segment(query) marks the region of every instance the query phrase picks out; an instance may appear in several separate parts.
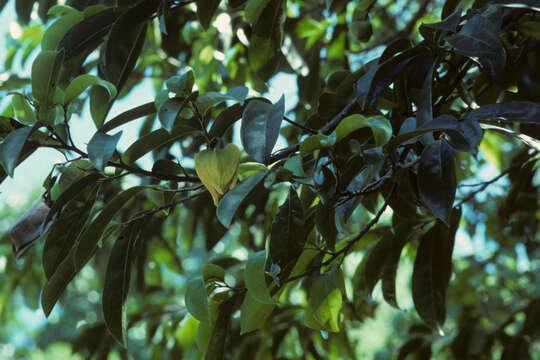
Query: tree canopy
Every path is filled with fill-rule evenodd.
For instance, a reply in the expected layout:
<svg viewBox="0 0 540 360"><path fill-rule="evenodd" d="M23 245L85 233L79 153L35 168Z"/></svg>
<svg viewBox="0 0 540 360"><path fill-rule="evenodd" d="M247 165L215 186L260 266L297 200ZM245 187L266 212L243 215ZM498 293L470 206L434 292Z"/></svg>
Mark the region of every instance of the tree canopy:
<svg viewBox="0 0 540 360"><path fill-rule="evenodd" d="M5 96L0 118L0 180L20 175L17 166L44 148L56 149L66 160L53 166L36 201L15 221L23 209L6 211L0 230L5 232L0 249L0 317L5 321L14 318L22 296L26 307L60 316L35 338L42 350L57 341L71 342L71 351L82 358L227 359L483 358L528 359L540 352L539 192L540 138L540 7L535 0L420 0L411 2L379 0L73 0L63 1L3 0L0 7L15 6L17 24L7 38L0 88ZM365 330L373 317L386 324L387 334L369 354ZM81 142L74 130L81 121L93 129ZM141 86L154 100L145 103L132 94ZM293 77L296 89L279 88L284 74ZM379 315L384 302L395 308L385 319ZM127 99L136 104L123 112L114 112ZM459 247L472 242L480 244L469 252ZM27 356L31 351L17 347L15 356ZM122 136L130 142L124 149L118 146ZM0 329L0 339L10 336Z"/></svg>

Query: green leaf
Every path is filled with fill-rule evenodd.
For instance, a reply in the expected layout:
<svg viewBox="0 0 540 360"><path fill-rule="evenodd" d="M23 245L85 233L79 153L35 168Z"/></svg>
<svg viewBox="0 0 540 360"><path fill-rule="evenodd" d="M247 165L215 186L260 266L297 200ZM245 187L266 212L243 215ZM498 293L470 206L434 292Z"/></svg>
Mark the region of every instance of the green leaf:
<svg viewBox="0 0 540 360"><path fill-rule="evenodd" d="M63 61L63 53L58 53L52 50L43 51L37 56L32 65L32 71L31 75L32 83L32 93L33 97L39 104L39 106L46 106L52 103L53 97L56 87L60 68Z"/></svg>
<svg viewBox="0 0 540 360"><path fill-rule="evenodd" d="M48 317L54 306L64 291L70 281L73 279L77 272L74 262L74 256L75 248L72 248L68 254L56 269L52 275L45 284L41 296L41 303L44 314Z"/></svg>
<svg viewBox="0 0 540 360"><path fill-rule="evenodd" d="M11 104L13 109L15 118L20 122L25 125L31 125L35 123L37 119L34 110L30 105L28 101L24 95L19 93L12 93L12 100Z"/></svg>
<svg viewBox="0 0 540 360"><path fill-rule="evenodd" d="M248 0L245 6L244 14L245 18L249 23L253 23L257 18L262 11L271 0Z"/></svg>
<svg viewBox="0 0 540 360"><path fill-rule="evenodd" d="M530 36L535 39L540 39L540 22L536 21L521 21L517 23L517 27L519 31L528 36Z"/></svg>
<svg viewBox="0 0 540 360"><path fill-rule="evenodd" d="M314 150L330 147L336 143L337 139L337 134L334 130L330 135L318 134L310 136L301 142L300 147L300 151L301 155L303 155L313 151Z"/></svg>
<svg viewBox="0 0 540 360"><path fill-rule="evenodd" d="M188 98L182 98L176 97L165 100L159 107L158 110L158 118L163 128L170 132L171 132L177 117L182 110L187 104Z"/></svg>
<svg viewBox="0 0 540 360"><path fill-rule="evenodd" d="M186 289L185 298L186 308L193 317L202 322L206 323L210 323L210 315L208 307L208 299L207 299L205 283L202 276L198 276L188 281Z"/></svg>
<svg viewBox="0 0 540 360"><path fill-rule="evenodd" d="M118 115L104 124L100 130L100 132L105 133L115 128L125 124L133 120L146 116L150 115L155 114L157 110L154 101L136 107L126 111Z"/></svg>
<svg viewBox="0 0 540 360"><path fill-rule="evenodd" d="M98 129L103 126L103 123L111 105L111 99L108 91L101 87L94 86L90 90L90 112L94 123Z"/></svg>
<svg viewBox="0 0 540 360"><path fill-rule="evenodd" d="M421 154L418 173L418 188L420 199L432 214L443 221L448 223L456 192L456 169L455 165L454 152L445 140L439 140L427 146Z"/></svg>
<svg viewBox="0 0 540 360"><path fill-rule="evenodd" d="M72 80L66 89L64 97L64 104L69 104L74 100L88 88L91 86L100 86L107 91L109 99L116 97L116 90L115 86L111 83L96 76L88 74L84 74L78 76Z"/></svg>
<svg viewBox="0 0 540 360"><path fill-rule="evenodd" d="M209 27L212 19L222 0L205 0L203 6L200 2L197 7L197 14L199 21L206 31Z"/></svg>
<svg viewBox="0 0 540 360"><path fill-rule="evenodd" d="M59 44L67 32L76 24L80 22L84 19L84 15L78 11L72 11L62 16L57 20L49 26L45 32L41 41L41 45L42 51L52 50L56 51Z"/></svg>
<svg viewBox="0 0 540 360"><path fill-rule="evenodd" d="M414 304L417 311L421 318L428 324L436 328L440 328L444 324L446 311L445 308L445 296L452 272L452 255L456 233L459 223L461 215L461 209L452 211L449 227L445 224L439 221L428 230L422 237L419 244L414 265L412 279L412 292Z"/></svg>
<svg viewBox="0 0 540 360"><path fill-rule="evenodd" d="M244 278L248 293L256 300L265 304L274 304L275 302L272 298L266 282L265 268L266 260L266 251L262 250L249 256L245 267Z"/></svg>
<svg viewBox="0 0 540 360"><path fill-rule="evenodd" d="M255 188L256 186L260 184L268 173L269 172L261 172L251 176L227 192L221 199L216 210L216 214L221 224L228 228L231 224L234 216L239 207Z"/></svg>
<svg viewBox="0 0 540 360"><path fill-rule="evenodd" d="M218 104L228 100L238 102L239 102L242 106L248 94L248 90L247 87L242 86L230 89L227 93L211 92L206 93L201 95L197 98L198 108L200 112L204 115L209 109Z"/></svg>
<svg viewBox="0 0 540 360"><path fill-rule="evenodd" d="M192 92L195 81L193 72L190 68L188 71L181 76L174 76L168 79L165 83L168 90L174 93L179 97L188 97Z"/></svg>
<svg viewBox="0 0 540 360"><path fill-rule="evenodd" d="M282 0L270 0L262 12L253 26L250 39L250 44L248 52L248 63L252 70L256 73L264 80L268 80L276 71L280 61L281 49L285 19L286 1Z"/></svg>
<svg viewBox="0 0 540 360"><path fill-rule="evenodd" d="M33 128L27 127L23 127L9 133L3 140L0 144L0 164L7 174L11 177L13 177L15 168L24 145L29 135Z"/></svg>
<svg viewBox="0 0 540 360"><path fill-rule="evenodd" d="M236 104L222 111L217 117L210 129L209 134L211 138L223 136L228 129L237 121L241 118L243 113L244 108L241 104Z"/></svg>
<svg viewBox="0 0 540 360"><path fill-rule="evenodd" d="M132 224L121 233L115 242L110 254L106 271L102 299L102 305L104 320L107 327L110 332L117 341L125 347L127 343L126 330L126 314L125 303L129 290L129 286L131 275L131 265L134 255L134 249L136 242L141 230L138 224Z"/></svg>
<svg viewBox="0 0 540 360"><path fill-rule="evenodd" d="M470 111L466 116L467 119L477 119L496 120L506 122L533 123L540 124L540 104L527 101L512 101L510 102L484 105L477 109Z"/></svg>
<svg viewBox="0 0 540 360"><path fill-rule="evenodd" d="M535 0L496 0L492 3L497 5L511 8L526 9L528 9L540 12L540 4Z"/></svg>
<svg viewBox="0 0 540 360"><path fill-rule="evenodd" d="M314 278L308 291L308 306L306 314L306 325L317 330L324 330L334 332L339 332L339 317L343 302L343 295L345 287L342 271L338 268L334 268L327 272Z"/></svg>
<svg viewBox="0 0 540 360"><path fill-rule="evenodd" d="M409 142L409 141L429 132L440 131L453 131L459 129L459 124L457 119L451 115L444 114L427 123L426 123L412 131L401 133L386 144L385 147L391 150L396 148L400 145Z"/></svg>
<svg viewBox="0 0 540 360"><path fill-rule="evenodd" d="M213 264L210 263L205 265L202 270L203 278L205 283L209 281L218 281L223 282L226 274L224 269L220 266Z"/></svg>
<svg viewBox="0 0 540 360"><path fill-rule="evenodd" d="M244 300L241 306L240 326L241 328L240 334L242 335L261 328L264 324L272 312L275 307L275 304L265 304L258 301L248 292L247 292L244 298Z"/></svg>
<svg viewBox="0 0 540 360"><path fill-rule="evenodd" d="M257 161L263 163L267 163L269 157L278 138L280 128L284 114L284 97L283 95L275 105L268 104L262 101L254 100L249 102L245 109L242 117L241 132L241 138L245 151Z"/></svg>
<svg viewBox="0 0 540 360"><path fill-rule="evenodd" d="M229 328L229 324L233 311L234 311L235 297L231 297L219 305L218 314L210 339L206 352L205 359L208 360L221 360L225 358L225 346Z"/></svg>
<svg viewBox="0 0 540 360"><path fill-rule="evenodd" d="M356 130L363 128L368 127L372 130L376 146L381 146L385 144L390 140L392 133L392 127L389 121L383 115L378 115L368 118L358 114L354 114L345 118L340 122L335 131L336 133L336 142L340 141Z"/></svg>
<svg viewBox="0 0 540 360"><path fill-rule="evenodd" d="M57 49L63 49L65 53L65 61L69 60L76 56L83 54L88 54L96 48L102 42L105 35L109 32L112 25L116 20L120 13L119 9L115 7L109 8L89 16L75 25L67 32L58 45Z"/></svg>
<svg viewBox="0 0 540 360"><path fill-rule="evenodd" d="M418 127L433 120L432 99L432 90L433 74L435 67L437 63L433 61L427 73L419 96L418 105L418 109L417 113L416 122L417 127Z"/></svg>
<svg viewBox="0 0 540 360"><path fill-rule="evenodd" d="M126 205L131 199L142 191L146 187L142 186L136 186L123 191L113 198L101 211L94 219L82 235L75 249L74 258L75 268L79 271L91 258L97 248L98 242L106 227L110 222L116 213Z"/></svg>
<svg viewBox="0 0 540 360"><path fill-rule="evenodd" d="M457 34L445 37L445 39L457 53L480 62L487 74L496 80L504 68L506 61L506 51L501 41L497 35L500 30L502 15L494 16L486 11L486 13L477 13L468 20ZM496 18L498 23L493 22Z"/></svg>
<svg viewBox="0 0 540 360"><path fill-rule="evenodd" d="M280 207L272 223L269 247L269 261L273 264L279 266L280 271L278 275L279 280L282 281L287 278L297 262L303 250L306 239L306 232L304 218L303 207L296 191L290 186L288 196L286 200Z"/></svg>
<svg viewBox="0 0 540 360"><path fill-rule="evenodd" d="M97 170L102 171L114 153L117 144L122 134L121 131L116 134L111 136L100 132L96 132L89 142L87 146L88 155L89 159L96 168Z"/></svg>

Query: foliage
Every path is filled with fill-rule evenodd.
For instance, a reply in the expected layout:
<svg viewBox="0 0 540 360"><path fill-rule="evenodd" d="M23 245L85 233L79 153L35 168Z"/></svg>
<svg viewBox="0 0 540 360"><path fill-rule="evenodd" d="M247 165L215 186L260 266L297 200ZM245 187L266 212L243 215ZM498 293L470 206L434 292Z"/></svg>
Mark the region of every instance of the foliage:
<svg viewBox="0 0 540 360"><path fill-rule="evenodd" d="M40 239L23 234L19 240L29 249L21 270L10 257L1 275L4 279L0 314L8 316L17 286L32 286L23 296L29 307L37 307L37 285L42 284L41 307L46 317L59 305L71 317L85 306L75 299L102 287L99 313L73 336L59 335L83 358L106 358L109 353L138 358L354 358L363 354L352 333L382 305L371 294L380 294L391 307L408 307L405 293L410 291L415 312L397 317L387 345L402 357L413 356L420 358L530 358L538 348L540 303L538 221L540 80L536 66L540 57L539 7L529 0L422 1L401 7L389 1L184 0L96 1L25 1L15 1L19 23L24 24L22 35L9 43L0 86L11 98L0 119L0 179L16 175L16 166L41 148L54 148L65 156L66 162L54 166L42 185L49 212L22 216L18 224L33 234L38 219ZM293 109L286 109L284 97L272 103L265 92L278 71L296 75L299 100ZM110 111L145 78L151 78L156 98L112 117ZM468 256L452 255L459 238L485 238L484 251ZM77 115L96 127L87 145L74 142L71 129ZM136 122L140 128L138 136L125 151L116 146L124 133L118 129ZM14 63L23 66L33 58L29 79L19 76ZM494 168L500 174L487 180L479 172ZM404 271L410 279L410 287L395 281ZM151 154L151 168L144 168L140 159ZM31 20L35 4L41 20ZM86 277L87 287L77 288L77 282ZM378 348L380 358L394 356ZM402 12L411 20L404 23L397 13Z"/></svg>

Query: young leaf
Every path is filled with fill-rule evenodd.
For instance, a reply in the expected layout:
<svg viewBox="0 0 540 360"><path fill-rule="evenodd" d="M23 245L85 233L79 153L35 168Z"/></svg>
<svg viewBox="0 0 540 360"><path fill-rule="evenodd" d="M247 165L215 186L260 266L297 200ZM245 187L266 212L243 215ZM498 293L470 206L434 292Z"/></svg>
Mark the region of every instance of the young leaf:
<svg viewBox="0 0 540 360"><path fill-rule="evenodd" d="M190 314L198 320L205 323L210 323L210 315L208 307L208 301L206 293L206 289L204 281L201 275L194 278L188 281L185 296L186 309L188 310Z"/></svg>
<svg viewBox="0 0 540 360"><path fill-rule="evenodd" d="M336 135L336 142L337 142L343 139L351 133L362 128L369 127L373 133L376 146L381 146L385 144L390 140L392 133L392 127L389 121L384 116L378 115L368 118L358 114L354 114L345 118L340 122L335 131Z"/></svg>
<svg viewBox="0 0 540 360"><path fill-rule="evenodd" d="M334 268L327 272L316 277L312 282L308 292L308 307L306 315L306 325L318 330L324 330L334 332L339 332L339 317L343 301L343 297L345 286L342 271L338 268Z"/></svg>
<svg viewBox="0 0 540 360"><path fill-rule="evenodd" d="M100 132L96 132L89 142L87 146L88 155L89 159L96 168L97 170L102 171L114 153L117 144L122 134L121 131L116 134L111 136Z"/></svg>
<svg viewBox="0 0 540 360"><path fill-rule="evenodd" d="M24 145L32 129L31 127L23 127L9 133L9 135L3 139L3 140L0 144L0 164L7 174L11 177L13 177L15 168Z"/></svg>
<svg viewBox="0 0 540 360"><path fill-rule="evenodd" d="M126 316L125 303L128 293L131 274L131 264L133 257L133 250L138 236L141 230L138 224L133 224L122 232L115 242L110 254L105 276L102 300L102 306L105 323L110 332L117 341L125 347L127 343L126 334Z"/></svg>
<svg viewBox="0 0 540 360"><path fill-rule="evenodd" d="M261 328L264 324L272 312L275 307L275 304L268 304L262 303L257 300L248 292L247 292L242 303L241 308L240 324L241 328L240 334L242 335Z"/></svg>
<svg viewBox="0 0 540 360"><path fill-rule="evenodd" d="M262 163L266 163L278 138L281 124L284 114L284 96L282 96L278 102L274 105L269 104L261 101L255 100L249 102L245 109L242 117L241 132L241 138L245 151L257 161Z"/></svg>
<svg viewBox="0 0 540 360"><path fill-rule="evenodd" d="M220 201L216 210L216 214L219 220L227 229L231 224L234 216L239 207L255 188L265 177L269 173L265 171L253 175L248 178L227 192Z"/></svg>
<svg viewBox="0 0 540 360"><path fill-rule="evenodd" d="M249 256L245 268L244 277L248 293L256 300L265 304L273 304L275 303L270 294L265 277L266 251L263 250Z"/></svg>
<svg viewBox="0 0 540 360"><path fill-rule="evenodd" d="M456 192L456 170L455 165L454 152L445 140L439 140L427 146L421 154L418 173L418 189L421 200L432 214L443 221L448 223Z"/></svg>
<svg viewBox="0 0 540 360"><path fill-rule="evenodd" d="M412 294L416 310L422 319L428 324L436 328L441 328L445 320L445 298L446 290L448 286L452 271L452 255L455 237L461 215L461 209L453 211L449 222L449 226L439 221L426 233L422 237L417 251L412 278Z"/></svg>

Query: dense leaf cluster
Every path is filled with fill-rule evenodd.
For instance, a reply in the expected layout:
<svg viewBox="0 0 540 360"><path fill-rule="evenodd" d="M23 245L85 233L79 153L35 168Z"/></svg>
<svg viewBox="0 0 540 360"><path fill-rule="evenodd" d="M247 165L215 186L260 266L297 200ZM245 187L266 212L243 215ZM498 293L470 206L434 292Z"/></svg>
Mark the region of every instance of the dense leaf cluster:
<svg viewBox="0 0 540 360"><path fill-rule="evenodd" d="M442 356L458 358L529 358L538 348L540 312L538 265L538 174L540 143L540 79L537 67L540 51L539 6L531 0L420 1L404 8L411 22L398 24L397 5L387 1L200 0L72 1L60 6L54 1L14 1L23 33L9 45L0 89L8 91L10 102L0 117L0 179L15 175L17 165L41 148L53 148L64 154L66 162L55 165L43 183L45 211L24 214L16 227L35 231L11 233L17 257L35 242L41 253L44 278L40 300L46 317L60 301L69 309L71 284L89 267L98 273L95 286L102 286L99 318L78 332L72 349L86 357L106 357L109 352L145 357L144 346L157 358L185 356L213 358L358 358L362 353L349 333L376 312L374 292L395 308L407 306L402 293L410 291L415 312L394 329L404 340L387 340L400 358ZM285 95L273 103L267 96L268 84L278 72L296 75L298 103L288 110ZM111 110L145 78L150 78L156 99L111 117ZM453 255L458 233L483 238L495 248L488 255L477 253L467 258ZM96 127L86 144L75 141L70 131L77 115ZM125 127L136 123L139 134L125 150L117 148ZM23 79L13 70L16 59L23 65L32 58L30 79ZM517 267L514 252L524 247L526 270ZM506 176L510 181L498 195L488 191ZM477 173L486 167L499 172L487 180ZM410 287L396 282L402 272L410 278ZM26 262L31 270L37 260L31 249ZM144 326L144 339L129 334ZM42 22L31 20L35 4ZM152 158L150 167L142 166L144 158ZM381 350L380 357L396 357Z"/></svg>

